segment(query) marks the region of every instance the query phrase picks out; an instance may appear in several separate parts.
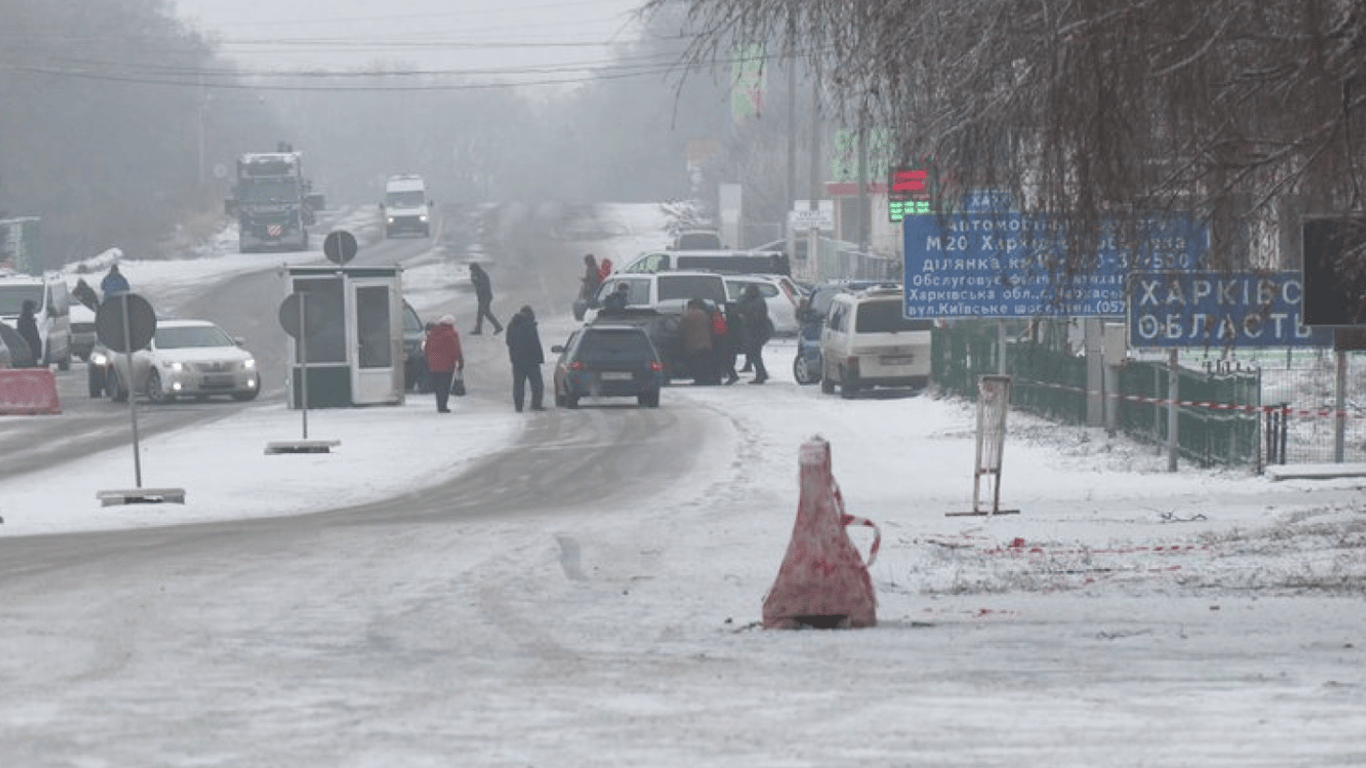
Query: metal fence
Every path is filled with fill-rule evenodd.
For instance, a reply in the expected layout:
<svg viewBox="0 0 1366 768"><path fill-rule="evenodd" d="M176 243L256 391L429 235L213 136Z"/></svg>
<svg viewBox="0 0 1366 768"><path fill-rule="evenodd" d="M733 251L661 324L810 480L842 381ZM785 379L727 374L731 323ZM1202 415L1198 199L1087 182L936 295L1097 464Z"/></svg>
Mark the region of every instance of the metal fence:
<svg viewBox="0 0 1366 768"><path fill-rule="evenodd" d="M1183 459L1203 465L1263 465L1268 461L1262 434L1262 372L1256 365L1212 366L1200 364L1179 366L1178 448ZM1005 372L1014 378L1012 406L1063 424L1087 424L1089 397L1085 358L1073 354L1057 335L1046 332L1034 339L1008 342ZM998 372L999 331L997 323L966 321L935 330L932 345L932 378L937 388L970 399L976 398L978 376ZM1120 367L1116 396L1106 400L1106 408L1113 408L1117 427L1133 438L1164 445L1168 439L1169 368L1166 361L1130 360Z"/></svg>

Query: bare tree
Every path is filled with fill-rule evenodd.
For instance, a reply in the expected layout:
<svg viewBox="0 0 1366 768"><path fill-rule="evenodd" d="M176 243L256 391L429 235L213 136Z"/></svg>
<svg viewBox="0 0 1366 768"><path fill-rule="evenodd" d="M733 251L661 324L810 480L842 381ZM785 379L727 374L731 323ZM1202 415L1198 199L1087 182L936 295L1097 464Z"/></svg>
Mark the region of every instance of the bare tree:
<svg viewBox="0 0 1366 768"><path fill-rule="evenodd" d="M684 3L695 38L687 54L693 61L716 60L735 39L765 40L825 73L846 112L867 114L893 132L902 162L931 158L944 178L941 200L973 187L1009 188L1017 207L1066 215L1073 227L1068 270L1086 270L1087 246L1105 221L1154 210L1192 210L1212 225L1214 263L1233 266L1255 260L1245 232L1294 220L1285 212L1361 210L1362 187L1366 50L1366 7L1358 0L952 0L651 0L645 13Z"/></svg>

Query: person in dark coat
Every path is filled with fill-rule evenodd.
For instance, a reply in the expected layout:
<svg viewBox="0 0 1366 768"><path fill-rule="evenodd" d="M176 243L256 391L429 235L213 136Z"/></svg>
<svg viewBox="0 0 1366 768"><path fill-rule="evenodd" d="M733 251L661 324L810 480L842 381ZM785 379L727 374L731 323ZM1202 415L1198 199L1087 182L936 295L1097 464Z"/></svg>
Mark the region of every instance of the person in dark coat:
<svg viewBox="0 0 1366 768"><path fill-rule="evenodd" d="M494 335L503 332L503 326L491 311L491 303L493 299L493 293L489 276L482 266L476 262L469 265L471 281L474 285L478 304L475 327L471 333L477 335L482 334L483 319L487 318L494 327Z"/></svg>
<svg viewBox="0 0 1366 768"><path fill-rule="evenodd" d="M130 291L130 286L127 280L120 271L117 263L111 265L107 273L100 283L100 290L105 298Z"/></svg>
<svg viewBox="0 0 1366 768"><path fill-rule="evenodd" d="M44 358L44 352L36 318L36 302L30 299L26 299L22 303L21 314L17 317L16 330L28 345L30 349L33 366L42 366Z"/></svg>
<svg viewBox="0 0 1366 768"><path fill-rule="evenodd" d="M581 281L580 298L585 302L593 300L605 276L592 253L584 255L584 275Z"/></svg>
<svg viewBox="0 0 1366 768"><path fill-rule="evenodd" d="M744 328L744 350L748 362L753 368L755 374L750 384L762 384L769 378L762 357L762 348L772 336L772 326L768 313L767 303L760 294L758 286L750 284L746 287L738 304L738 308Z"/></svg>
<svg viewBox="0 0 1366 768"><path fill-rule="evenodd" d="M463 371L464 361L460 340L455 327L455 319L453 315L448 314L441 317L435 326L428 331L423 347L431 382L436 396L436 408L438 413L449 413L448 403L453 379L456 371Z"/></svg>
<svg viewBox="0 0 1366 768"><path fill-rule="evenodd" d="M600 314L620 314L624 312L629 303L630 293L630 285L626 282L619 282L610 294L603 299Z"/></svg>
<svg viewBox="0 0 1366 768"><path fill-rule="evenodd" d="M543 348L539 336L534 312L529 305L524 305L509 321L506 342L512 367L513 379L512 393L515 410L522 413L526 387L530 385L531 411L543 411L544 384L540 367L544 360Z"/></svg>

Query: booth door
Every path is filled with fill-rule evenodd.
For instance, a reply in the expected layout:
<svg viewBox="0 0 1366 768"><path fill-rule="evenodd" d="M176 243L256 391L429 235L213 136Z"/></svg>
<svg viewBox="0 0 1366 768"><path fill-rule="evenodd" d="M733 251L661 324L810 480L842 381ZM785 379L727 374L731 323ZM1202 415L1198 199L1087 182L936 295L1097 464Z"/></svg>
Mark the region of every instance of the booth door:
<svg viewBox="0 0 1366 768"><path fill-rule="evenodd" d="M402 342L402 327L398 309L399 303L394 280L390 278L354 278L350 281L353 312L349 320L354 326L354 332L349 335L355 345L352 369L352 400L354 405L360 405L401 402L402 357L399 353Z"/></svg>

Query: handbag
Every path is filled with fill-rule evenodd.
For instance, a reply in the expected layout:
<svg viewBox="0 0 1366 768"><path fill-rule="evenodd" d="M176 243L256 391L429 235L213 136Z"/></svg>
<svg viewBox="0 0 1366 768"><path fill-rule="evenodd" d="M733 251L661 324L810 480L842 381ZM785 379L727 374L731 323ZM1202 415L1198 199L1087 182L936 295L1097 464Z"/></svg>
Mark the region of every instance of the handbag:
<svg viewBox="0 0 1366 768"><path fill-rule="evenodd" d="M456 370L453 375L451 383L451 387L450 394L457 396L462 396L466 395L466 387L462 370Z"/></svg>

